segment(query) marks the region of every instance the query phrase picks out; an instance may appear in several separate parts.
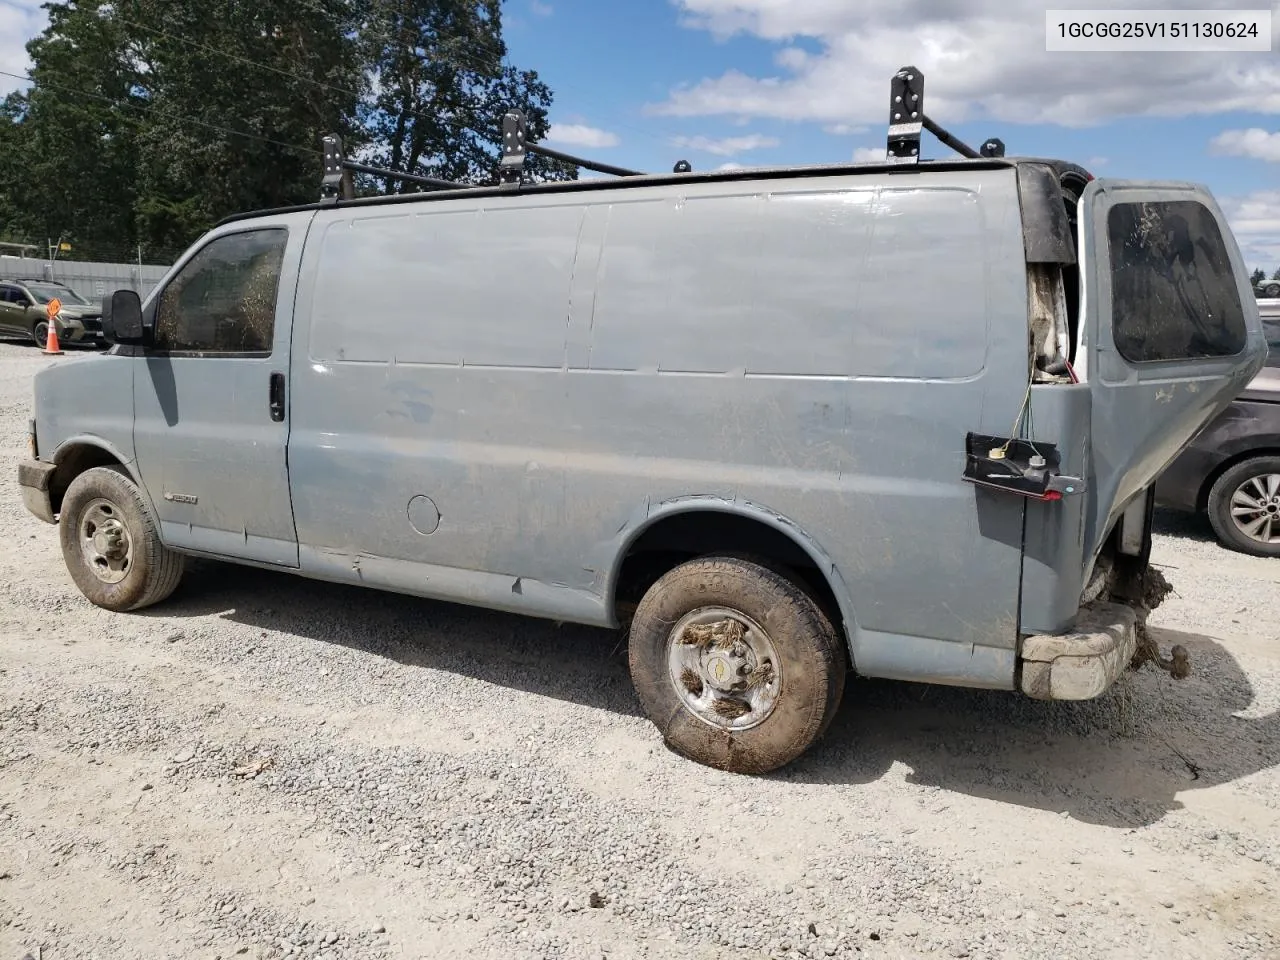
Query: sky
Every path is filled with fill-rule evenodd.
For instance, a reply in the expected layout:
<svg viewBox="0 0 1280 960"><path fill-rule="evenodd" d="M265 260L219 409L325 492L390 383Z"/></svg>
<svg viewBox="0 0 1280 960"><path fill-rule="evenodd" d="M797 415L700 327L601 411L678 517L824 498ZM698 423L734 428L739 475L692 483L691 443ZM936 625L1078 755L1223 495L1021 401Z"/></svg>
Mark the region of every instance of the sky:
<svg viewBox="0 0 1280 960"><path fill-rule="evenodd" d="M1251 268L1280 269L1280 6L1272 6L1272 51L1252 53L1050 53L1045 50L1045 9L1114 8L1121 4L996 0L505 0L504 26L512 63L536 69L554 92L552 135L562 149L645 170L667 170L681 158L696 168L865 160L884 155L890 78L903 65L919 67L925 78L926 114L974 147L993 135L1003 140L1010 155L1053 156L1083 164L1099 177L1188 180L1206 184L1224 208ZM1144 6L1165 9L1268 9L1266 1L1157 0ZM924 156L945 157L951 151L926 134Z"/></svg>
<svg viewBox="0 0 1280 960"><path fill-rule="evenodd" d="M1188 180L1206 184L1223 206L1248 263L1272 273L1280 266L1280 6L1272 4L1272 52L1236 53L1066 53L1045 51L1045 8L1098 8L1118 5L1020 0L504 0L504 31L513 64L536 70L554 92L550 145L622 166L658 172L685 158L696 168L869 160L884 154L890 77L901 67L912 64L924 73L927 115L973 146L994 135L1004 140L1009 155L1054 156L1083 164L1099 177ZM28 64L23 45L45 26L39 0L0 0L0 70L22 74ZM1125 6L1167 9L1268 9L1266 0L1129 1ZM946 157L951 151L925 134L925 157ZM17 84L0 75L0 94Z"/></svg>

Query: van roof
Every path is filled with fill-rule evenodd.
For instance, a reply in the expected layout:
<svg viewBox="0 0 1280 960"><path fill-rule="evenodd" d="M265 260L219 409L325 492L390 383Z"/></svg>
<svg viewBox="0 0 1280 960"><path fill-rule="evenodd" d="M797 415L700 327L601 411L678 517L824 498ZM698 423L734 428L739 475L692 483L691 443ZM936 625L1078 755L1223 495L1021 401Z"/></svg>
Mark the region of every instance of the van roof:
<svg viewBox="0 0 1280 960"><path fill-rule="evenodd" d="M224 217L216 226L284 213L313 211L335 208L364 207L403 203L430 203L449 199L529 196L540 194L630 190L645 187L671 184L785 180L804 177L909 176L940 172L1005 169L1031 163L1051 166L1060 172L1070 170L1089 180L1093 176L1076 164L1058 159L1023 157L925 159L913 164L877 163L818 164L675 173L644 174L615 178L541 182L532 184L463 186L425 191L344 199L324 199L309 203L243 212Z"/></svg>

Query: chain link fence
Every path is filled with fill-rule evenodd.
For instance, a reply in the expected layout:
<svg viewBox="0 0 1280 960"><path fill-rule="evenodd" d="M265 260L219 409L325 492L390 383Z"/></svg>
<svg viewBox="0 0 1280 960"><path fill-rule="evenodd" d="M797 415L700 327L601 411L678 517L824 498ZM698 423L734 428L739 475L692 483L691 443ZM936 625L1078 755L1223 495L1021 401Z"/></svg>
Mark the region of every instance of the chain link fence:
<svg viewBox="0 0 1280 960"><path fill-rule="evenodd" d="M126 288L135 290L143 298L153 289L179 255L181 251L160 250L149 252L140 247L131 252L121 248L109 249L52 243L40 244L6 242L0 244L0 280L35 280L56 281L70 287L87 300L96 301L117 289Z"/></svg>

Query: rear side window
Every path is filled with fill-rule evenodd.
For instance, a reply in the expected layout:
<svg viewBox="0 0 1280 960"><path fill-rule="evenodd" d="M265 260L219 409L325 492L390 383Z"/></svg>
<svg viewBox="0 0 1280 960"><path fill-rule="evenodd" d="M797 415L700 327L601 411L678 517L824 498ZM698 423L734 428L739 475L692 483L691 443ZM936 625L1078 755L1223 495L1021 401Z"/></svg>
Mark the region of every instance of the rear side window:
<svg viewBox="0 0 1280 960"><path fill-rule="evenodd" d="M1239 288L1217 221L1206 207L1196 201L1170 201L1151 203L1121 203L1108 211L1108 234L1112 280L1113 335L1117 349L1125 359L1133 363L1236 356L1246 346L1247 334Z"/></svg>
<svg viewBox="0 0 1280 960"><path fill-rule="evenodd" d="M222 235L200 250L165 288L157 303L155 347L158 352L216 354L242 356L268 356L272 351L277 293L287 234L285 229L273 228Z"/></svg>
<svg viewBox="0 0 1280 960"><path fill-rule="evenodd" d="M1268 355L1266 366L1270 368L1280 368L1280 316L1269 317L1264 315L1262 322L1268 346Z"/></svg>

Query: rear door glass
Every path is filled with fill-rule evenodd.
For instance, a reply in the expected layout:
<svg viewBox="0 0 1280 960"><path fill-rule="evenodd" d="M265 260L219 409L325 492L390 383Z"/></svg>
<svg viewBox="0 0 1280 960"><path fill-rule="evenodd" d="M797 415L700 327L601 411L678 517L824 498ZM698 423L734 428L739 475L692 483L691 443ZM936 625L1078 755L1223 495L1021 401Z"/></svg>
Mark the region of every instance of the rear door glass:
<svg viewBox="0 0 1280 960"><path fill-rule="evenodd" d="M1247 330L1238 285L1223 238L1213 215L1203 204L1192 200L1120 203L1112 207L1107 218L1112 280L1113 334L1116 348L1125 360L1136 363L1236 356L1247 346Z"/></svg>

